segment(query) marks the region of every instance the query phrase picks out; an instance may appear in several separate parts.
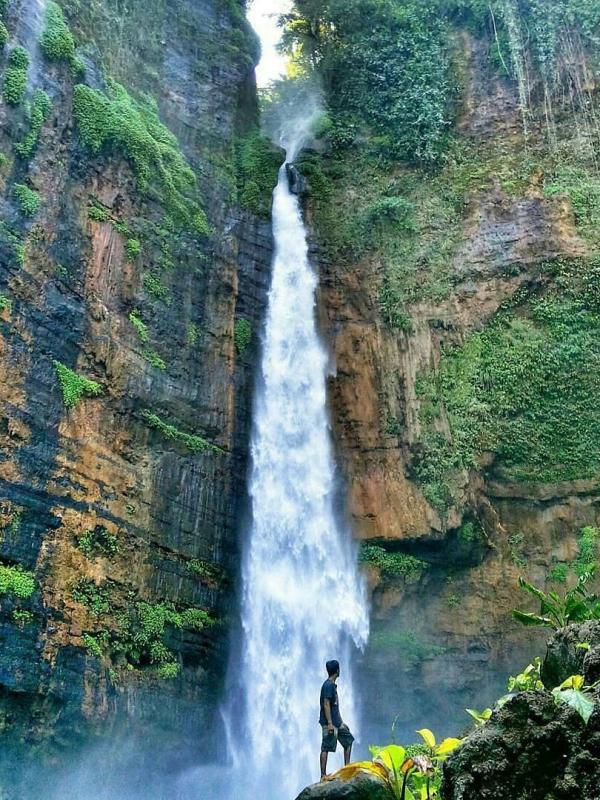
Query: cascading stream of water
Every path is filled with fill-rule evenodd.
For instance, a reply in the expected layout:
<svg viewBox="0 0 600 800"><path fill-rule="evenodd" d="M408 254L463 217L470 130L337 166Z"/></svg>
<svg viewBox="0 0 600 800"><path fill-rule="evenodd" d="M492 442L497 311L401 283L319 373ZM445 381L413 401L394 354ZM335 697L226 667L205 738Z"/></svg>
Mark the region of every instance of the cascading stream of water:
<svg viewBox="0 0 600 800"><path fill-rule="evenodd" d="M317 723L319 688L325 676L324 661L335 657L341 661L340 704L344 718L354 724L354 705L349 658L352 643L361 647L369 633L365 595L350 537L334 513L334 469L326 402L327 355L318 337L315 318L316 276L309 262L306 234L297 197L290 192L284 165L274 194L273 219L275 250L262 357L262 378L256 396L250 487L252 518L244 559L242 621L244 638L241 679L246 703L246 728L237 759L243 763L245 776L253 775L255 795L275 800L291 800L302 787L317 778L320 729Z"/></svg>

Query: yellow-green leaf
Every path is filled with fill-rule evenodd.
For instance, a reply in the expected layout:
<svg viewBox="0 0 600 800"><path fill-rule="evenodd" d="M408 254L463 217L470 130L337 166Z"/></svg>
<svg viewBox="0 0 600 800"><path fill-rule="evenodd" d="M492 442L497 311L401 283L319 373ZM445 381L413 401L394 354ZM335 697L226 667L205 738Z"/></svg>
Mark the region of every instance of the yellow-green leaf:
<svg viewBox="0 0 600 800"><path fill-rule="evenodd" d="M435 749L436 743L435 737L432 732L428 729L422 729L416 731L422 738L429 748Z"/></svg>
<svg viewBox="0 0 600 800"><path fill-rule="evenodd" d="M406 755L404 748L397 745L390 745L381 749L380 749L377 755L377 759L381 761L391 772L399 773L405 760Z"/></svg>
<svg viewBox="0 0 600 800"><path fill-rule="evenodd" d="M583 687L584 683L584 677L580 675L573 675L567 679L560 685L560 689L572 689L579 690Z"/></svg>
<svg viewBox="0 0 600 800"><path fill-rule="evenodd" d="M450 738L452 737L444 739L436 750L436 755L441 756L446 755L454 750L461 744L461 740L457 738Z"/></svg>

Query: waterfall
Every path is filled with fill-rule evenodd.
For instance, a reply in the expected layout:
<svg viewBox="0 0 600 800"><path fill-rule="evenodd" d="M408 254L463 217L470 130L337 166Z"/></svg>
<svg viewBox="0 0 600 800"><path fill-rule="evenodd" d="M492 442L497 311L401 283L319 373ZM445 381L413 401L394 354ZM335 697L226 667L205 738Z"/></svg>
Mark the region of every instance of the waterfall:
<svg viewBox="0 0 600 800"><path fill-rule="evenodd" d="M354 711L349 644L363 645L368 633L368 617L364 593L348 531L339 522L334 511L334 471L326 402L327 355L319 340L315 320L315 296L317 278L309 262L306 235L297 197L290 192L284 165L274 192L273 221L275 252L264 339L260 384L256 396L250 486L253 519L247 538L243 570L242 626L244 634L241 679L246 705L246 727L237 759L245 764L244 774L254 776L253 792L270 800L292 800L303 786L317 779L321 729L317 723L319 687L326 676L324 662L332 657L341 660L340 707L345 720L354 725Z"/></svg>

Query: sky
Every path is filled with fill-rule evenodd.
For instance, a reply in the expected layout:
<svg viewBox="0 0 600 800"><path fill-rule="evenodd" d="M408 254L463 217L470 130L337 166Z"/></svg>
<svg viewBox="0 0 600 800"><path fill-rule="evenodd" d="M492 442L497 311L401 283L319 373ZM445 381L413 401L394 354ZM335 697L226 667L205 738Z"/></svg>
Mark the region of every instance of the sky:
<svg viewBox="0 0 600 800"><path fill-rule="evenodd" d="M281 32L277 25L277 16L290 10L292 0L250 0L248 8L248 17L253 27L260 37L262 45L262 57L256 71L258 87L263 87L273 80L282 76L285 71L285 58L276 52L276 46L280 38Z"/></svg>

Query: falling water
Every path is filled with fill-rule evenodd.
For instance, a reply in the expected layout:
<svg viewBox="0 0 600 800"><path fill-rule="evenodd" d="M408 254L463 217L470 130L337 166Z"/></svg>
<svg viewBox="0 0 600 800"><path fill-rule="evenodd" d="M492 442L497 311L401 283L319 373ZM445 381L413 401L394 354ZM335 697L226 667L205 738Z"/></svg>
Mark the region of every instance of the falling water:
<svg viewBox="0 0 600 800"><path fill-rule="evenodd" d="M238 754L255 777L255 789L271 800L291 800L299 789L317 778L320 729L317 723L319 691L326 659L337 658L341 661L340 706L344 718L353 725L353 696L348 657L351 642L361 646L368 634L368 618L363 589L349 535L334 514L334 471L326 405L327 355L318 338L315 320L316 276L309 262L306 235L298 200L289 190L286 169L282 167L274 194L273 219L275 251L262 358L262 380L256 398L250 486L252 517L244 561L242 618L244 641L241 678L246 702L247 722L243 746Z"/></svg>

